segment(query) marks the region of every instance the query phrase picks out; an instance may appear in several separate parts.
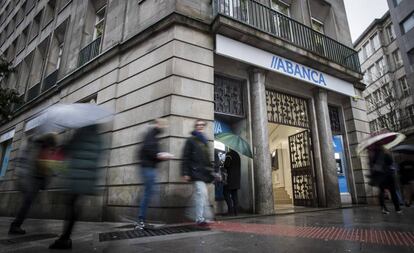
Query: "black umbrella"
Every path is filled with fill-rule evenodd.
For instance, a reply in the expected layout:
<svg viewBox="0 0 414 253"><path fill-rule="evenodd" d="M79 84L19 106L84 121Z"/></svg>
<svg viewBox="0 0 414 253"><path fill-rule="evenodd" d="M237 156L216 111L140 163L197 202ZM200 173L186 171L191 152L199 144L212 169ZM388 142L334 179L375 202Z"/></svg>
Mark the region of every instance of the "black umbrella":
<svg viewBox="0 0 414 253"><path fill-rule="evenodd" d="M414 154L414 145L412 144L402 144L404 145L399 145L391 149L392 152L406 154Z"/></svg>

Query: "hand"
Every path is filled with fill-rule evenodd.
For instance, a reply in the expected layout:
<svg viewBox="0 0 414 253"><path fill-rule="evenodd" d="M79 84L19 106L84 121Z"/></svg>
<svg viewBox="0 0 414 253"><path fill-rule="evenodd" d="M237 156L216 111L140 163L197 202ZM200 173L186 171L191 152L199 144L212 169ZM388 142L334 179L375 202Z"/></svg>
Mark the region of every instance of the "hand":
<svg viewBox="0 0 414 253"><path fill-rule="evenodd" d="M184 180L188 182L191 181L191 177L189 176L184 176Z"/></svg>
<svg viewBox="0 0 414 253"><path fill-rule="evenodd" d="M164 161L173 159L175 157L171 154L166 152L161 152L157 154L157 159Z"/></svg>

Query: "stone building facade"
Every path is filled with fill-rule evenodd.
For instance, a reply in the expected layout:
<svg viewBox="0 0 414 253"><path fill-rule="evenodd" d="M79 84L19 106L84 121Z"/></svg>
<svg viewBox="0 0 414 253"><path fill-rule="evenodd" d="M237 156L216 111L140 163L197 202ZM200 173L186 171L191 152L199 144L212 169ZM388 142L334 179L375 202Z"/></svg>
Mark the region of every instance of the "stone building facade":
<svg viewBox="0 0 414 253"><path fill-rule="evenodd" d="M55 0L30 1L4 0L0 12L1 49L18 70L1 84L16 88L25 99L25 104L16 110L14 118L0 126L3 153L9 150L10 165L3 168L4 174L0 179L0 215L13 215L20 201L13 162L28 130L35 125L40 113L52 104L93 101L114 111L114 121L101 132L107 142L106 155L100 167L102 176L99 183L103 194L84 198L83 203L83 219L106 220L119 220L125 215L136 216L143 187L137 154L145 130L152 119L162 117L168 120L170 128L162 135L161 144L165 150L176 155L176 159L161 163L156 188L157 192L150 206L149 219L175 221L183 219L192 193L192 185L184 182L180 171L182 147L192 128L195 119L200 118L208 122L207 134L213 151L215 124L226 123L233 134L240 136L252 146L253 158L241 157L241 171L240 208L251 213L272 213L283 203L306 206L337 207L344 203L366 203L371 193L365 179L366 159L356 154L356 146L369 133L364 102L358 99L361 95L361 75L357 55L352 46L343 2L331 0L286 1L220 0ZM41 193L31 213L33 217L63 217L64 207L61 202L61 188L57 178ZM278 193L286 195L285 203L278 198ZM220 205L214 198L211 185L211 202Z"/></svg>
<svg viewBox="0 0 414 253"><path fill-rule="evenodd" d="M409 83L399 43L398 37L389 12L388 10L381 18L374 20L371 24L354 43L355 47L358 51L361 64L361 70L364 75L364 81L366 88L363 92L364 99L367 101L368 120L370 125L370 132L376 132L385 129L392 131L403 131L411 140L414 129L413 127L414 119L414 108L412 90Z"/></svg>

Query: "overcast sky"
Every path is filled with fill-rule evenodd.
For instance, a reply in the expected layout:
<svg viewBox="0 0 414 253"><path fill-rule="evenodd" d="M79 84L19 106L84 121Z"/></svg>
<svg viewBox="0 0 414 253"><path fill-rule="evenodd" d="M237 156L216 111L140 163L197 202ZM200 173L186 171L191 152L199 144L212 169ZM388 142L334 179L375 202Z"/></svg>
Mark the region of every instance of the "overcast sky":
<svg viewBox="0 0 414 253"><path fill-rule="evenodd" d="M347 15L351 33L353 43L371 23L374 19L382 17L384 13L388 10L387 0L344 0Z"/></svg>

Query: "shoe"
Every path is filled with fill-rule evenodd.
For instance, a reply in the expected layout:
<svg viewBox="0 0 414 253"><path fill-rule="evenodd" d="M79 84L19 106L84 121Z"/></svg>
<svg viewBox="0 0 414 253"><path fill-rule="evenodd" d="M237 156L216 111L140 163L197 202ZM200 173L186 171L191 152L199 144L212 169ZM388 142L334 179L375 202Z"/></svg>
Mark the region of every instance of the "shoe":
<svg viewBox="0 0 414 253"><path fill-rule="evenodd" d="M22 235L26 233L25 229L24 231L20 226L12 226L14 225L10 226L9 232L7 233L11 234L15 234L18 235L16 234Z"/></svg>
<svg viewBox="0 0 414 253"><path fill-rule="evenodd" d="M402 214L402 210L401 209L397 209L399 210L396 210L397 215L398 214Z"/></svg>
<svg viewBox="0 0 414 253"><path fill-rule="evenodd" d="M59 239L54 242L54 243L49 246L49 249L71 249L72 247L72 240L70 239L63 239L59 238Z"/></svg>
<svg viewBox="0 0 414 253"><path fill-rule="evenodd" d="M146 225L145 224L144 219L139 219L139 222L137 223L135 223L135 228L133 229L137 230L141 230L145 229Z"/></svg>
<svg viewBox="0 0 414 253"><path fill-rule="evenodd" d="M383 208L382 211L383 214L389 214L390 212L387 208Z"/></svg>

